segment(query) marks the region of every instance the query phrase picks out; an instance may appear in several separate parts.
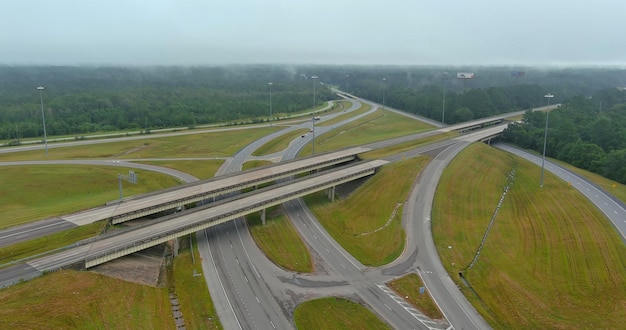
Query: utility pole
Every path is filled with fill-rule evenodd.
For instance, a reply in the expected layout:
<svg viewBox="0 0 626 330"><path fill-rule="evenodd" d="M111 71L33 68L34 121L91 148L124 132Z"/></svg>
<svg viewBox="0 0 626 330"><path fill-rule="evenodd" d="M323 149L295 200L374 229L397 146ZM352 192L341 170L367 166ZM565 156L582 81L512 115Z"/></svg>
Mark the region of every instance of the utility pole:
<svg viewBox="0 0 626 330"><path fill-rule="evenodd" d="M448 72L444 72L443 75L443 99L442 118L442 124L445 125L445 114L446 96L446 89Z"/></svg>
<svg viewBox="0 0 626 330"><path fill-rule="evenodd" d="M40 100L42 117L43 125L44 140L45 148L45 156L48 157L48 149L47 138L46 127L44 110L43 105L43 93L44 87L42 86L38 86L37 89L40 93Z"/></svg>

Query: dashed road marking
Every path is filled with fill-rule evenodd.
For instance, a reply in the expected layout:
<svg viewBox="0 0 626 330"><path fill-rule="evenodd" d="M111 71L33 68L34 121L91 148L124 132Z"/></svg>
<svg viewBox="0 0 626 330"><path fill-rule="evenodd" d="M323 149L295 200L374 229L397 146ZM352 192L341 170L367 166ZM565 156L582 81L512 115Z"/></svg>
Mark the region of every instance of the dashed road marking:
<svg viewBox="0 0 626 330"><path fill-rule="evenodd" d="M426 316L416 309L402 298L400 297L392 290L385 285L380 284L376 284L379 289L380 289L396 302L421 323L429 329L431 330L452 329L452 326L447 324L444 325L436 322ZM385 304L388 309L390 307Z"/></svg>

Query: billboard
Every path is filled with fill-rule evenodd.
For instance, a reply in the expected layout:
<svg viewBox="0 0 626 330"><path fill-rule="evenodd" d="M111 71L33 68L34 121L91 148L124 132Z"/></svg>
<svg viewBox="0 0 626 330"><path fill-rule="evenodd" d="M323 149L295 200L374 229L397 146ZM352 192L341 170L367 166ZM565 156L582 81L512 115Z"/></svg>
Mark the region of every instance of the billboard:
<svg viewBox="0 0 626 330"><path fill-rule="evenodd" d="M457 79L473 79L474 75L474 73L466 72L458 72L457 75Z"/></svg>
<svg viewBox="0 0 626 330"><path fill-rule="evenodd" d="M523 77L525 76L525 72L523 71L511 71L511 76L513 77L520 78L518 77Z"/></svg>

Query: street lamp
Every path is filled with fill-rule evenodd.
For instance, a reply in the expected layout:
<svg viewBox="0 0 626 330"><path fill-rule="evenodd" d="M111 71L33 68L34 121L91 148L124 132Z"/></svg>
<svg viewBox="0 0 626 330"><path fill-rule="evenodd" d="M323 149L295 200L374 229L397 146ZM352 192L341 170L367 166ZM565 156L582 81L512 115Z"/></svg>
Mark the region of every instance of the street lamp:
<svg viewBox="0 0 626 330"><path fill-rule="evenodd" d="M445 125L445 109L446 93L446 89L448 72L444 72L443 75L443 99L442 118L442 124Z"/></svg>
<svg viewBox="0 0 626 330"><path fill-rule="evenodd" d="M269 101L270 109L270 115L269 120L270 128L272 125L272 87L273 83L271 82L268 83L269 87L269 97L270 95Z"/></svg>
<svg viewBox="0 0 626 330"><path fill-rule="evenodd" d="M383 105L382 103L383 107L383 111L385 108L385 98L386 82L386 77L384 77L382 78L383 82Z"/></svg>
<svg viewBox="0 0 626 330"><path fill-rule="evenodd" d="M313 80L313 108L315 108L316 102L316 94L315 89L316 85L316 81L318 78L318 76L314 75L310 78Z"/></svg>
<svg viewBox="0 0 626 330"><path fill-rule="evenodd" d="M37 89L40 93L41 110L42 114L43 128L44 138L45 148L45 152L46 158L48 155L47 137L46 128L45 117L43 105L43 93L44 87L42 86L38 86Z"/></svg>
<svg viewBox="0 0 626 330"><path fill-rule="evenodd" d="M315 153L315 118L312 118L312 151L313 156Z"/></svg>
<svg viewBox="0 0 626 330"><path fill-rule="evenodd" d="M540 187L543 187L544 177L544 170L545 160L546 150L547 140L548 126L549 114L550 110L548 109L547 108L546 115L546 121L544 135L543 155L542 162L541 174ZM554 97L555 96L550 93L547 94L543 96L547 99L548 105L549 107L550 103L550 99Z"/></svg>
<svg viewBox="0 0 626 330"><path fill-rule="evenodd" d="M346 74L346 93L349 93L348 83L350 75L348 74Z"/></svg>

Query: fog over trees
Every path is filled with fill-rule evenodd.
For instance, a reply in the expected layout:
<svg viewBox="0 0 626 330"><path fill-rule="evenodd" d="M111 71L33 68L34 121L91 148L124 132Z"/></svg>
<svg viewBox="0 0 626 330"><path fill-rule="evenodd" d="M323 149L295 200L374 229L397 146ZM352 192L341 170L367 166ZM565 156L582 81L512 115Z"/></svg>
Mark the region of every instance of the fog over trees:
<svg viewBox="0 0 626 330"><path fill-rule="evenodd" d="M48 135L83 135L95 132L138 130L146 132L155 128L184 127L219 123L229 125L267 121L269 117L269 82L272 82L272 105L274 118L313 107L313 86L315 82L316 106L327 100L337 99L332 87L381 103L385 105L440 121L444 118L443 103L445 92L445 124L451 124L513 111L534 108L548 104L544 94L553 93L552 104L562 103L561 107L551 113L547 154L626 184L626 91L618 88L626 86L626 70L613 68L556 68L548 69L497 67L473 67L327 66L239 65L241 66L159 67L0 66L0 139L6 144L19 144L20 139L44 136L38 86L44 86L43 101ZM543 146L545 113L528 111L521 124L512 125L505 133L505 139L522 147L538 150ZM473 79L457 79L457 72L475 73ZM315 74L319 79L311 79Z"/></svg>

